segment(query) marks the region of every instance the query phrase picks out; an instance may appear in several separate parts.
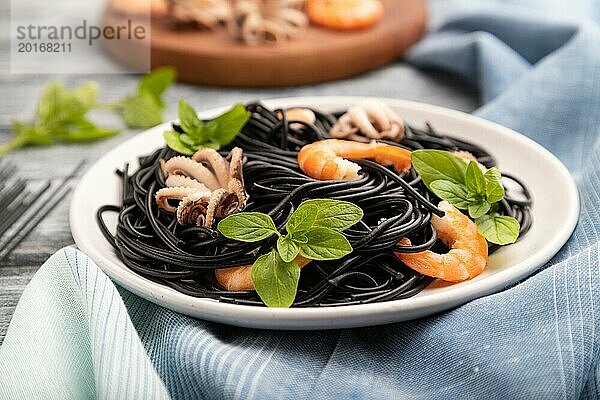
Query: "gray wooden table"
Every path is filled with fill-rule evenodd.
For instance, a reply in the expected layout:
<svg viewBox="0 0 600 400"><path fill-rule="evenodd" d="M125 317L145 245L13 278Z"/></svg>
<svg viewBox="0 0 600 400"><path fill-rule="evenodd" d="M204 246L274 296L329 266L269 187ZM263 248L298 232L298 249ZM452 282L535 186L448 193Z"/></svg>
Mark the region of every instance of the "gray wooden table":
<svg viewBox="0 0 600 400"><path fill-rule="evenodd" d="M294 88L249 90L200 87L178 84L170 89L167 96L170 106L165 117L170 119L176 116L176 104L179 98L183 97L198 108L209 108L234 102L277 97L327 95L366 95L416 100L471 112L477 105L477 99L474 93L461 82L431 73L420 72L401 62L386 68L351 79L324 84ZM69 201L68 197L18 246L8 259L0 263L0 345L3 340L10 320L22 291L40 266L52 253L65 246L73 244L68 217ZM32 116L40 90L49 79L57 79L70 86L85 80L96 80L100 85L100 96L103 101L117 100L134 89L137 77L133 75L82 75L60 76L38 75L13 75L8 72L8 39L5 31L0 37L0 143L10 139L8 126L12 118L27 119ZM19 166L20 174L30 179L39 180L66 176L82 159L87 161L85 169L112 148L136 134L136 131L126 130L120 135L104 141L85 145L59 145L48 148L26 148L5 157ZM94 115L95 121L108 126L119 126L119 120L108 114L99 113ZM2 0L0 4L0 16L8 15L8 1ZM8 26L6 17L0 17L0 26Z"/></svg>

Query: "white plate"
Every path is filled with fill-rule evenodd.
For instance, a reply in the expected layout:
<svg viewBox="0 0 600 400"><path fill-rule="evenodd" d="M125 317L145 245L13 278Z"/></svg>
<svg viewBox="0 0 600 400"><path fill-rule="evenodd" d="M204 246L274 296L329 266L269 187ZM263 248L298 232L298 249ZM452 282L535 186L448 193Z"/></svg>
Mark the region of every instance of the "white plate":
<svg viewBox="0 0 600 400"><path fill-rule="evenodd" d="M120 184L114 171L128 162L137 167L137 157L146 154L163 145L162 132L170 127L169 123L158 126L140 134L122 144L101 158L82 178L72 198L70 213L71 229L77 245L99 265L115 282L142 297L178 312L199 318L238 326L275 329L323 329L368 326L414 319L449 309L474 299L500 290L531 274L554 256L568 239L576 224L579 212L579 203L577 189L565 166L546 149L529 139L509 129L464 113L420 103L395 100L385 101L410 123L419 126L428 121L439 130L482 146L495 156L501 169L522 179L528 186L534 198L533 215L534 223L529 233L515 244L503 248L491 255L488 268L474 280L452 285L433 284L413 298L371 304L324 308L276 309L220 303L215 300L190 297L141 277L125 267L98 228L95 217L96 210L103 204L119 204ZM289 98L264 101L268 107L287 107L307 105L327 111L342 110L362 99L354 97L317 97L313 98ZM203 113L202 117L212 117L225 110L222 108ZM109 219L109 228L115 227L115 219Z"/></svg>

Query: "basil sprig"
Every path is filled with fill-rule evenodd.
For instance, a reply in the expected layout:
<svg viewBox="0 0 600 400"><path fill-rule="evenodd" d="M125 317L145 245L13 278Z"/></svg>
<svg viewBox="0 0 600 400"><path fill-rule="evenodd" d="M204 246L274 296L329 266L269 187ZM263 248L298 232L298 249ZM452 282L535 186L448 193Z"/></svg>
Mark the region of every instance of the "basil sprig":
<svg viewBox="0 0 600 400"><path fill-rule="evenodd" d="M72 89L67 88L59 82L51 81L44 88L39 99L34 118L28 122L17 120L12 121L11 127L14 137L7 143L0 145L0 156L24 146L34 145L39 146L49 146L59 142L86 142L103 139L120 133L120 129L102 127L93 122L89 114L95 109L104 109L114 111L120 115L127 127L134 128L143 128L153 126L162 122L162 112L166 105L162 99L164 93L173 81L175 77L175 69L167 67L154 70L141 78L134 94L114 103L104 103L98 102L98 84L94 82L85 82Z"/></svg>
<svg viewBox="0 0 600 400"><path fill-rule="evenodd" d="M226 238L246 242L254 242L264 240L274 235L278 237L276 245L269 253L259 257L253 265L251 276L257 293L265 304L270 307L290 307L295 298L300 276L300 268L294 259L299 255L311 260L337 260L352 252L352 246L341 232L349 228L362 219L363 211L357 206L349 202L326 199L316 199L303 202L290 217L286 224L286 236L280 233L269 215L255 212L243 212L229 216L219 222L217 228Z"/></svg>
<svg viewBox="0 0 600 400"><path fill-rule="evenodd" d="M428 189L441 199L447 201L457 208L467 210L470 217L474 219L480 234L484 236L488 242L504 245L514 243L518 237L520 228L518 221L512 217L498 215L497 210L497 203L502 200L505 194L500 171L495 167L489 169L484 173L476 162L472 161L468 162L448 152L439 150L417 150L411 153L412 164Z"/></svg>
<svg viewBox="0 0 600 400"><path fill-rule="evenodd" d="M149 74L142 77L139 82L136 90L133 94L110 106L115 109L120 113L123 120L129 128L148 128L162 123L162 112L166 108L166 104L162 98L163 94L176 78L176 71L171 67L162 67L154 70Z"/></svg>
<svg viewBox="0 0 600 400"><path fill-rule="evenodd" d="M199 149L207 147L217 150L222 146L229 144L236 136L249 119L250 114L243 105L239 103L235 105L228 111L206 123L199 119L194 108L182 99L179 101L179 107L178 111L182 133L172 130L164 132L164 137L167 144L170 148L184 155L192 155Z"/></svg>

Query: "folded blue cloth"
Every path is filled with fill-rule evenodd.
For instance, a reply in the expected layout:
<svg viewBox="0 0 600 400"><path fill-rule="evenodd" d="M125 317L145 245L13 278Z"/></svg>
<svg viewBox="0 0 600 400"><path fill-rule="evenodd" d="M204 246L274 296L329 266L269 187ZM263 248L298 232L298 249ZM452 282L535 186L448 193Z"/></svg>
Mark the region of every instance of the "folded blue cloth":
<svg viewBox="0 0 600 400"><path fill-rule="evenodd" d="M599 367L600 264L600 29L592 22L569 22L553 12L552 6L562 2L528 1L544 9L544 14L514 5L472 1L434 3L435 28L407 57L416 66L446 70L477 85L485 104L476 114L518 130L544 145L565 162L575 176L581 195L581 218L574 234L558 255L540 272L516 286L439 315L415 321L371 328L318 332L272 332L231 327L188 318L148 302L115 286L86 256L73 249L62 249L45 263L24 292L0 352L0 399L35 398L77 399L86 398L122 399L203 398L367 398L478 399L482 398L531 399L599 399ZM600 17L598 2L580 0L568 5L586 17Z"/></svg>

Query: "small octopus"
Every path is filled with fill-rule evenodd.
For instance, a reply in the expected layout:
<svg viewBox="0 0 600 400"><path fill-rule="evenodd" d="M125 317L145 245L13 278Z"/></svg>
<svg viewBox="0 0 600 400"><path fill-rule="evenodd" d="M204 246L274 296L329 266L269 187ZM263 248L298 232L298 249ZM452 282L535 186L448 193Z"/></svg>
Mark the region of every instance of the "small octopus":
<svg viewBox="0 0 600 400"><path fill-rule="evenodd" d="M201 28L207 30L211 30L217 27L217 26L230 20L232 13L232 8L230 4L227 0L168 0L168 13L175 23L182 24L189 24L196 25Z"/></svg>
<svg viewBox="0 0 600 400"><path fill-rule="evenodd" d="M298 36L309 24L308 16L301 10L305 0L237 0L233 7L233 17L229 25L229 29L233 35L246 44L253 45L264 43L275 44Z"/></svg>
<svg viewBox="0 0 600 400"><path fill-rule="evenodd" d="M243 152L241 148L235 147L225 159L217 151L208 148L200 149L191 158L183 156L176 156L167 161L161 160L161 166L165 179L166 186L156 192L155 199L159 207L167 212L176 213L178 223L182 225L193 225L211 227L216 220L240 211L245 207L247 196L245 190L242 170L243 158ZM173 201L178 201L178 205L174 206Z"/></svg>
<svg viewBox="0 0 600 400"><path fill-rule="evenodd" d="M350 107L345 114L340 117L330 130L329 135L334 138L354 140L364 142L375 140L387 139L398 142L404 137L404 122L390 107L383 102L377 99L368 99L360 104Z"/></svg>

